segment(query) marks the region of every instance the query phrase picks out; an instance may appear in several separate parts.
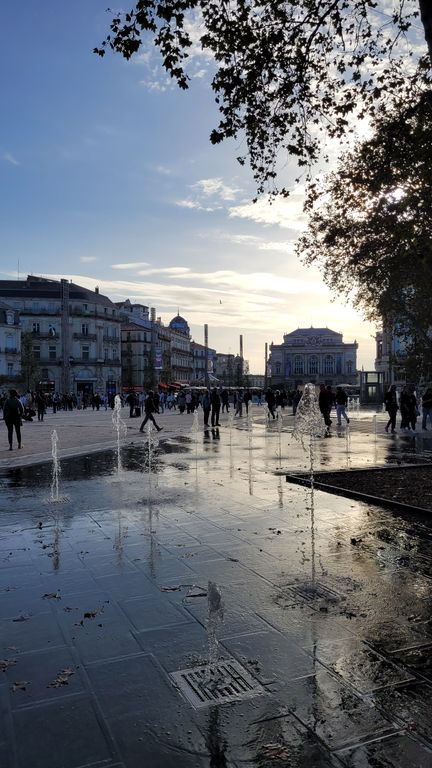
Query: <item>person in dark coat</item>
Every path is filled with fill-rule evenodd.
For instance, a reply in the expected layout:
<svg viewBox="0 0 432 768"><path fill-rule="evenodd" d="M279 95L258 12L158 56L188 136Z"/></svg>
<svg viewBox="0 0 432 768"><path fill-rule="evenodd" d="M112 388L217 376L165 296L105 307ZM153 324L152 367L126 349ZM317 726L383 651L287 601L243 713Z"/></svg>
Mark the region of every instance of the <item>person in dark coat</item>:
<svg viewBox="0 0 432 768"><path fill-rule="evenodd" d="M396 430L396 417L398 409L396 386L393 383L390 387L384 398L384 404L389 416L389 419L385 428L385 431L388 432L390 426L393 434Z"/></svg>
<svg viewBox="0 0 432 768"><path fill-rule="evenodd" d="M319 393L318 398L318 402L319 408L324 420L326 427L330 428L332 421L330 417L330 414L333 403L333 397L331 393L329 397L329 392L324 384L321 384Z"/></svg>
<svg viewBox="0 0 432 768"><path fill-rule="evenodd" d="M274 412L275 402L275 395L272 389L269 388L266 393L265 398L269 412L272 416L274 420L276 417Z"/></svg>
<svg viewBox="0 0 432 768"><path fill-rule="evenodd" d="M210 394L208 390L206 390L202 398L202 404L204 419L204 426L209 426L209 419L211 408L211 401Z"/></svg>
<svg viewBox="0 0 432 768"><path fill-rule="evenodd" d="M3 414L8 433L9 450L12 450L13 444L13 430L15 429L18 448L22 449L21 436L21 420L24 413L24 408L18 397L17 390L11 389L9 393L9 397L5 402L3 408Z"/></svg>
<svg viewBox="0 0 432 768"><path fill-rule="evenodd" d="M220 426L219 419L221 404L221 399L218 390L214 388L211 394L211 427Z"/></svg>
<svg viewBox="0 0 432 768"><path fill-rule="evenodd" d="M153 423L158 432L164 428L158 426L153 415L154 413L159 412L158 405L158 397L156 401L153 391L150 390L145 401L144 406L145 417L141 424L139 431L142 433L144 431L144 427L149 420Z"/></svg>

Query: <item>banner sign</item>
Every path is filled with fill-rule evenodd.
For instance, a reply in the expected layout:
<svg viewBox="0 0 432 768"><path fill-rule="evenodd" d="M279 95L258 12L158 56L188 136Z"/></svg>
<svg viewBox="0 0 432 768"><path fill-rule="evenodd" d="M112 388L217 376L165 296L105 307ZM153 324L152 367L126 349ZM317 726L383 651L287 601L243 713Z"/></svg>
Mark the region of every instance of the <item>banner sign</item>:
<svg viewBox="0 0 432 768"><path fill-rule="evenodd" d="M162 363L162 348L158 345L155 349L155 369L157 370L161 370L163 366Z"/></svg>

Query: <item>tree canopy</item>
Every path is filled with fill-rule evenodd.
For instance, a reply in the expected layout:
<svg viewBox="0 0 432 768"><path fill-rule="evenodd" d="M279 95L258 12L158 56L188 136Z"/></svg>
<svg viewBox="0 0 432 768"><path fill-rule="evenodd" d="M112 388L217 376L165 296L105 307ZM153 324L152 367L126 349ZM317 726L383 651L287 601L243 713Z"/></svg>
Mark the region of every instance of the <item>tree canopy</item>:
<svg viewBox="0 0 432 768"><path fill-rule="evenodd" d="M298 251L306 264L316 263L321 267L325 281L332 290L348 299L371 319L382 321L404 339L407 352L430 365L432 361L432 317L430 291L432 280L432 92L426 92L417 103L399 107L390 114L376 118L373 137L341 157L337 170L311 185L307 202L309 213L309 229L298 242Z"/></svg>
<svg viewBox="0 0 432 768"><path fill-rule="evenodd" d="M95 51L102 57L109 48L129 59L145 47L155 46L160 51L163 67L182 89L190 87L187 65L195 40L192 31L198 29L198 46L212 57L214 68L212 86L221 116L219 124L211 133L210 139L214 145L228 138L245 139L247 150L238 159L241 164L249 161L259 192L287 192L277 184L279 163L292 155L308 178L308 170L320 155L322 130L339 139L351 130L356 120L366 115L376 115L390 104L409 95L417 100L431 84L432 40L432 5L429 0L394 0L394 9L389 12L376 0L269 0L138 0L130 12L114 14L110 22L111 32ZM418 42L413 39L419 28L420 19L425 41L423 51L418 52Z"/></svg>

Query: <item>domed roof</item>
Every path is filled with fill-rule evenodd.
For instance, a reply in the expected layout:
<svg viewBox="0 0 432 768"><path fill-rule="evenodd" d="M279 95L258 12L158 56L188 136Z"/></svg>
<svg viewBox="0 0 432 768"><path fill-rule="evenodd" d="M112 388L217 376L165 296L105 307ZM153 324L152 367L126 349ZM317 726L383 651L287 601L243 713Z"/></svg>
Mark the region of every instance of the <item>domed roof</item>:
<svg viewBox="0 0 432 768"><path fill-rule="evenodd" d="M178 314L170 321L169 326L172 329L188 335L190 334L189 326L186 320Z"/></svg>

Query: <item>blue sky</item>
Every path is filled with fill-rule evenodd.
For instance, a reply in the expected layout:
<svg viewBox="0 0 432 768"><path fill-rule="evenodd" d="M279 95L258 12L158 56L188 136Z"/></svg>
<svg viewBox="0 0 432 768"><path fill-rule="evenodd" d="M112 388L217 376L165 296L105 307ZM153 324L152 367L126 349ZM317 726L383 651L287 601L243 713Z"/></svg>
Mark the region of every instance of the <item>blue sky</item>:
<svg viewBox="0 0 432 768"><path fill-rule="evenodd" d="M359 341L358 366L374 368L374 327L363 321L359 314L332 299L317 270L304 267L293 253L296 237L305 225L302 209L302 189L291 182L292 196L286 201L250 203L255 190L249 171L239 166L234 158L245 150L238 141L212 148L207 137L218 122L217 109L208 85L212 62L201 56L192 56L190 66L191 90L181 93L167 80L154 51L129 62L108 53L102 60L91 52L105 37L109 24L106 0L28 1L3 0L0 39L2 114L0 133L0 279L28 273L69 278L93 289L96 285L115 301L128 298L156 308L157 314L166 324L178 311L189 321L194 340L203 343L203 323L209 324L209 344L221 352L239 352L239 333L244 336L244 352L253 373L264 373L264 342L280 343L284 332L312 325L342 332L346 341ZM289 184L295 169L287 163L284 182Z"/></svg>

